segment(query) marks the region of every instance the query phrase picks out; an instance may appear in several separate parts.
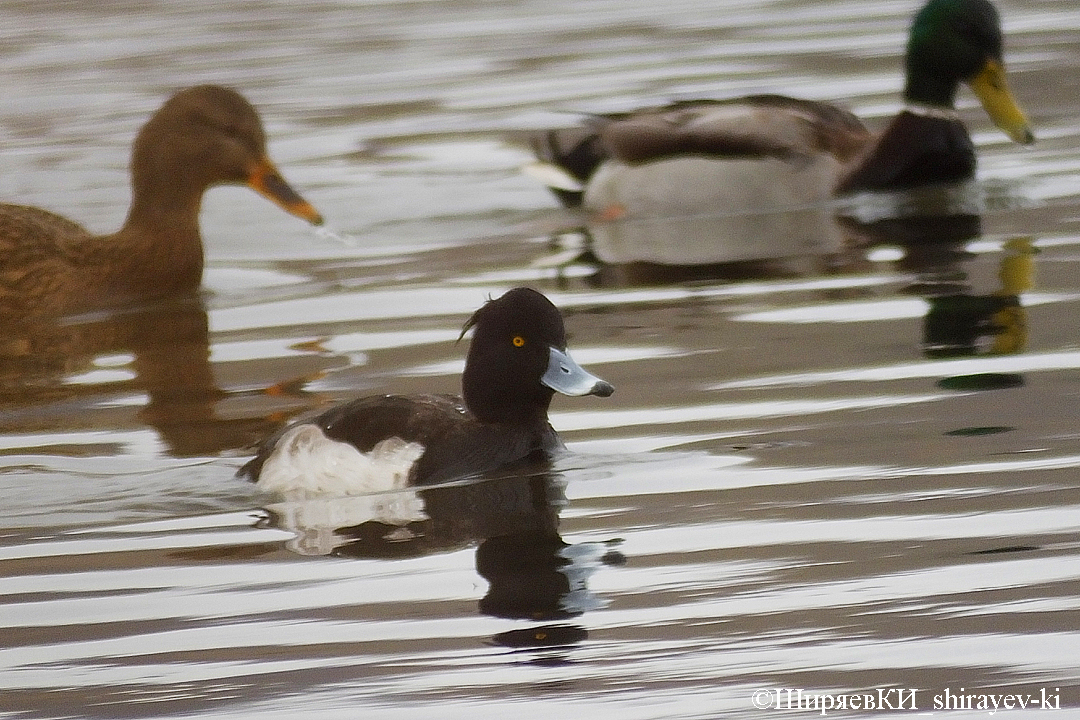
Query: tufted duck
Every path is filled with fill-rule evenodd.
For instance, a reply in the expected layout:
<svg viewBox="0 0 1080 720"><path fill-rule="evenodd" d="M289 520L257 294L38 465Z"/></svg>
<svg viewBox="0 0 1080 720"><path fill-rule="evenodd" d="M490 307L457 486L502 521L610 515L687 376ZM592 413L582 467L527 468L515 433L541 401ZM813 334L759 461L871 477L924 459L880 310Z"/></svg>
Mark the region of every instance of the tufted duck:
<svg viewBox="0 0 1080 720"><path fill-rule="evenodd" d="M352 494L400 488L410 484L427 484L499 469L520 461L546 457L563 446L546 415L554 391L573 396L610 396L614 387L583 370L567 354L565 329L560 312L543 294L528 288L516 288L480 307L465 324L462 334L475 327L462 379L462 395L373 396L357 399L286 427L263 442L255 457L239 470L265 491Z"/></svg>

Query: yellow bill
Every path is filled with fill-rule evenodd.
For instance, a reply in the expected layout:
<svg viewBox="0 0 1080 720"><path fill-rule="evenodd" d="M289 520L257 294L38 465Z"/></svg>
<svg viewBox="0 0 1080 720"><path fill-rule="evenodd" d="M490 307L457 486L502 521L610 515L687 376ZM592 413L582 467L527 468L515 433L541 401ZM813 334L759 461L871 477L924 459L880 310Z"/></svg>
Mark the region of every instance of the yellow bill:
<svg viewBox="0 0 1080 720"><path fill-rule="evenodd" d="M978 74L968 81L970 86L995 124L1005 132L1013 141L1024 144L1034 143L1034 137L1027 120L1008 88L1004 68L997 60L989 59Z"/></svg>

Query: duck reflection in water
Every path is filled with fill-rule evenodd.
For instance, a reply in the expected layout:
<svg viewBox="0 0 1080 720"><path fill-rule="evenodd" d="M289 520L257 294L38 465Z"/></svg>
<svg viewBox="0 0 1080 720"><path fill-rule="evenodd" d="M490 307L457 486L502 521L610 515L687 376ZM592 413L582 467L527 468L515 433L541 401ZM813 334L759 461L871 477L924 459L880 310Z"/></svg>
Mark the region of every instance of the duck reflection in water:
<svg viewBox="0 0 1080 720"><path fill-rule="evenodd" d="M84 423L69 404L102 389L92 378L101 358L132 356L130 361L110 365L109 389L128 388L149 395L141 419L158 429L173 455L204 455L247 444L264 422L215 420L213 406L222 398L210 366L206 310L198 293L203 272L203 248L199 228L199 213L204 192L220 184L246 184L282 208L314 224L322 223L319 214L287 184L267 155L265 134L258 113L237 91L205 84L176 93L146 122L133 143L130 167L132 200L124 227L109 235L95 235L70 220L36 207L0 204L0 393L7 404L33 406L40 422L42 401L59 402L55 423Z"/></svg>
<svg viewBox="0 0 1080 720"><path fill-rule="evenodd" d="M1021 302L1021 293L1032 289L1035 248L1031 237L1014 237L1004 243L999 275L1000 288L988 294L977 295L969 292L948 293L930 297L930 309L925 319L924 351L928 357L938 358L1014 354L1023 351L1027 342L1026 312Z"/></svg>
<svg viewBox="0 0 1080 720"><path fill-rule="evenodd" d="M585 628L564 622L605 604L588 589L588 578L603 565L620 565L625 561L616 541L569 544L559 535L559 512L566 504L563 479L546 460L464 481L365 496L320 498L275 502L266 506L270 524L297 534L286 546L297 554L392 560L452 552L475 546L475 570L490 585L477 607L482 614L539 624L498 634L492 641L512 647L549 647L573 644L588 637Z"/></svg>
<svg viewBox="0 0 1080 720"><path fill-rule="evenodd" d="M1037 252L1033 238L1026 236L1013 237L1003 242L995 285L980 292L964 266L973 256L968 249L971 242L981 237L981 220L978 215L959 214L953 215L888 218L858 226L858 232L871 247L884 246L899 248L903 255L897 262L897 269L913 272L916 278L904 291L924 298L929 306L923 320L922 353L929 359L951 359L1008 355L1022 353L1028 341L1027 316L1021 295L1034 287L1034 259ZM979 373L945 378L939 383L942 387L961 390L996 389L1023 385L1023 377L1016 373Z"/></svg>
<svg viewBox="0 0 1080 720"><path fill-rule="evenodd" d="M692 281L771 279L811 276L840 272L852 264L851 248L857 244L831 208L808 208L799 210L746 213L724 216L696 216L676 218L643 218L612 223L588 223L553 234L550 240L551 253L537 261L536 265L553 267L562 272L576 264L587 263L596 269L589 279L591 285L601 287L649 286Z"/></svg>
<svg viewBox="0 0 1080 720"><path fill-rule="evenodd" d="M34 326L35 341L45 354L33 356L0 357L0 401L5 405L4 426L5 432L64 431L85 429L87 403L100 404L103 395L145 397L138 405L119 401L110 415L113 429L148 426L154 429L169 456L203 458L250 445L254 440L277 427L278 421L252 412L229 417L220 412L220 404L232 395L220 387L210 359L210 338L207 312L201 297L166 300L147 306ZM334 359L319 357L317 363L332 363Z"/></svg>

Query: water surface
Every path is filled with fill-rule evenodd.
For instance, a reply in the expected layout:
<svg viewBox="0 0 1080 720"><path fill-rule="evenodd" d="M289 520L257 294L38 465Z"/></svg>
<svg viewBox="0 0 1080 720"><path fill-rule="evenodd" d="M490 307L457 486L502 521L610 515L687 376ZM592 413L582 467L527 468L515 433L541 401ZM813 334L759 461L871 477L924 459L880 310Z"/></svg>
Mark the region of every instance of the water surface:
<svg viewBox="0 0 1080 720"><path fill-rule="evenodd" d="M519 131L573 122L573 112L623 109L673 98L780 92L840 101L877 127L898 107L900 53L912 4L813 0L759 2L367 2L142 4L118 0L98 4L7 2L0 53L9 95L0 112L0 198L58 210L100 232L119 225L127 208L126 153L137 127L176 87L209 81L237 86L262 110L281 170L328 218L331 233L314 232L245 189L212 190L202 213L209 265L204 298L66 326L46 367L4 375L0 437L0 717L540 717L699 718L755 716L755 690L785 688L841 694L905 688L925 712L946 689L1056 699L1067 717L1080 705L1080 430L1080 347L1075 324L1080 296L1079 9L1065 0L1001 1L1012 84L1040 139L1031 149L1009 144L964 90L960 105L980 151L980 179L947 217L895 220L873 201L807 218L712 219L713 224L594 228L591 235L519 169L530 156L511 140ZM542 289L565 311L575 358L618 388L611 398L557 398L551 418L571 450L550 471L332 503L285 504L232 477L253 442L292 416L364 393L456 390L466 343L454 343L464 319L485 299L521 283Z"/></svg>

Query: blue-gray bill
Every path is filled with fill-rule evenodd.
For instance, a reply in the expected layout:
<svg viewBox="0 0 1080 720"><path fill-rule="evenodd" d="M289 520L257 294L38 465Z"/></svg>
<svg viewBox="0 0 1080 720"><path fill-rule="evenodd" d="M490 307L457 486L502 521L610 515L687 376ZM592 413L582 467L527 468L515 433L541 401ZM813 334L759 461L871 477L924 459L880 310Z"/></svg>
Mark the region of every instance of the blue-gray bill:
<svg viewBox="0 0 1080 720"><path fill-rule="evenodd" d="M549 361L546 372L541 379L542 384L556 391L569 396L575 396L596 395L602 397L610 396L614 391L614 387L609 383L593 375L582 368L568 354L553 347L550 350Z"/></svg>

